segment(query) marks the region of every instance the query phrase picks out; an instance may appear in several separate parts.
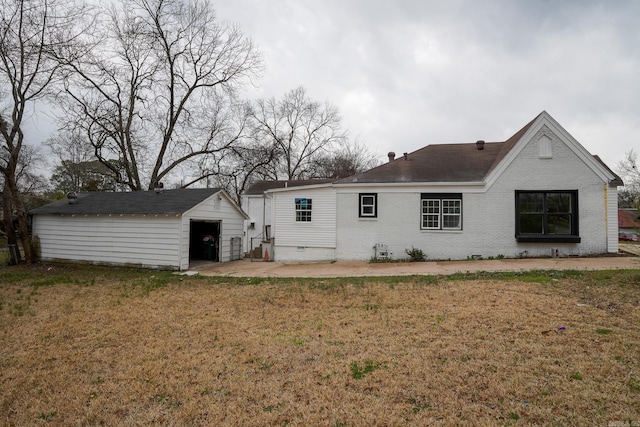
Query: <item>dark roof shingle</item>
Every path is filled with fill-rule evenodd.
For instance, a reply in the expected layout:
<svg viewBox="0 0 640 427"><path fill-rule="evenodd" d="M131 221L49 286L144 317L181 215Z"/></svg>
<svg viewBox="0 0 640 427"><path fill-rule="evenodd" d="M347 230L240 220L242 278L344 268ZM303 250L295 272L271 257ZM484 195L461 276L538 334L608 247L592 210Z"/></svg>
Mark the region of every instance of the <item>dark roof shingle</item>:
<svg viewBox="0 0 640 427"><path fill-rule="evenodd" d="M257 181L250 186L244 193L246 195L261 195L267 190L300 186L324 184L335 182L336 179L329 178L325 179L318 179L296 180L285 180L267 181L265 180Z"/></svg>
<svg viewBox="0 0 640 427"><path fill-rule="evenodd" d="M476 143L446 144L429 145L404 156L399 156L394 160L360 174L340 180L335 184L360 183L401 183L424 182L478 182L483 180L500 162L535 121L536 117L505 142L496 142L484 143L482 150L478 149Z"/></svg>
<svg viewBox="0 0 640 427"><path fill-rule="evenodd" d="M29 214L181 214L222 190L219 187L209 189L183 189L165 190L159 193L152 191L118 192L95 192L79 193L76 204L70 204L67 199L57 201L30 211Z"/></svg>

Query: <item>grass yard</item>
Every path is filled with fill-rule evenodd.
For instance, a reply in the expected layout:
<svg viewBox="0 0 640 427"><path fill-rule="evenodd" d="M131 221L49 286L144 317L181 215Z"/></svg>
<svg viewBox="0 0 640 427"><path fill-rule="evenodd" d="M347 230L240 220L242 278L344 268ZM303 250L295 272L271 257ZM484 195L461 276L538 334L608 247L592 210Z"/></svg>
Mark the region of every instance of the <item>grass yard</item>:
<svg viewBox="0 0 640 427"><path fill-rule="evenodd" d="M640 271L485 273L440 277L417 277L333 279L231 279L177 276L168 272L46 265L0 269L0 425L277 425L369 426L420 425L640 425Z"/></svg>

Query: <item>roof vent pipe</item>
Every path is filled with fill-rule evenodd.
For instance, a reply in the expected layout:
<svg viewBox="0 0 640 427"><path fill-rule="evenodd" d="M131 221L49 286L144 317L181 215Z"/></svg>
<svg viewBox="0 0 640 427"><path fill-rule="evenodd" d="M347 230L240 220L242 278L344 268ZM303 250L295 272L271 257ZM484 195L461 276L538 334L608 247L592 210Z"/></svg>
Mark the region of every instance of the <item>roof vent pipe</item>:
<svg viewBox="0 0 640 427"><path fill-rule="evenodd" d="M389 152L388 155L389 162L390 162L394 161L395 157L395 152Z"/></svg>
<svg viewBox="0 0 640 427"><path fill-rule="evenodd" d="M71 204L75 204L77 203L77 199L78 197L76 192L68 192L67 195L68 203Z"/></svg>
<svg viewBox="0 0 640 427"><path fill-rule="evenodd" d="M154 192L155 190L156 194L160 194L163 190L164 185L162 184L164 183L156 181L155 183L154 181Z"/></svg>
<svg viewBox="0 0 640 427"><path fill-rule="evenodd" d="M405 161L408 160L408 153L404 152L406 153L403 153L403 156Z"/></svg>
<svg viewBox="0 0 640 427"><path fill-rule="evenodd" d="M483 140L479 140L476 142L476 146L478 150L483 150L484 148L485 141Z"/></svg>

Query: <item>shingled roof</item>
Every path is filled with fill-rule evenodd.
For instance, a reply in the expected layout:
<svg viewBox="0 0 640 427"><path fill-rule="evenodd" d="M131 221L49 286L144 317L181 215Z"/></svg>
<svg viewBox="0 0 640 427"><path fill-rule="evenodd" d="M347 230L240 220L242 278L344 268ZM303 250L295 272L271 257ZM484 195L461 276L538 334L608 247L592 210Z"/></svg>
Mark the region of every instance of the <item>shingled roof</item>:
<svg viewBox="0 0 640 427"><path fill-rule="evenodd" d="M364 183L401 183L424 182L478 182L483 180L498 164L507 154L535 121L536 117L510 138L503 142L481 142L482 149L478 149L478 143L442 144L429 145L425 147L365 172L340 180L335 184Z"/></svg>
<svg viewBox="0 0 640 427"><path fill-rule="evenodd" d="M302 186L324 184L335 182L335 179L308 179L306 180L286 180L264 181L266 180L257 181L248 188L244 193L246 195L262 195L267 190Z"/></svg>
<svg viewBox="0 0 640 427"><path fill-rule="evenodd" d="M633 209L626 209L622 208L618 210L618 224L619 228L636 228L640 227L640 211Z"/></svg>
<svg viewBox="0 0 640 427"><path fill-rule="evenodd" d="M221 190L219 187L209 189L181 189L167 190L157 193L153 191L118 192L95 192L79 193L75 204L70 204L68 199L60 200L35 209L28 213L33 214L51 214L55 215L82 214L182 214Z"/></svg>

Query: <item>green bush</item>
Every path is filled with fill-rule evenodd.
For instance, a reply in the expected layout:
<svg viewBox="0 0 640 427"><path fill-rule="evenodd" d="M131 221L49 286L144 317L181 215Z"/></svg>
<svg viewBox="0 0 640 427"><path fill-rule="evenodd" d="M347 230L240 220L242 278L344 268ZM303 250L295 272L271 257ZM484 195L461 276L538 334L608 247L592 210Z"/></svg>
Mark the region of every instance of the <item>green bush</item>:
<svg viewBox="0 0 640 427"><path fill-rule="evenodd" d="M426 254L420 249L413 247L409 250L410 249L405 249L405 253L410 257L410 261L414 262L418 262L423 261L426 259Z"/></svg>

